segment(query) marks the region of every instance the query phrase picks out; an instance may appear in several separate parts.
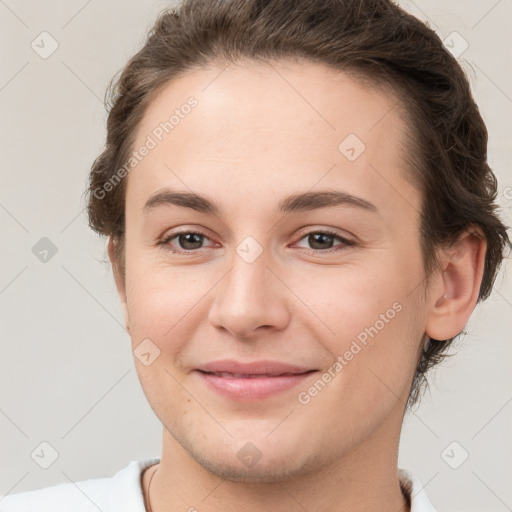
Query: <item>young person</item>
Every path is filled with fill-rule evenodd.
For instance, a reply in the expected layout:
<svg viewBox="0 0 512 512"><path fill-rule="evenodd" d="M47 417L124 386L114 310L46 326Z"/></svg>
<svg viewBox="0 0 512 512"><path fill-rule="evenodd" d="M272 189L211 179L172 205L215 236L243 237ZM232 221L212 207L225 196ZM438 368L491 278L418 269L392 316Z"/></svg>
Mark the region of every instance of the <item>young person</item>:
<svg viewBox="0 0 512 512"><path fill-rule="evenodd" d="M113 477L61 485L5 497L1 510L201 511L333 511L428 512L434 510L419 481L408 470L396 468L401 427L405 411L418 402L428 369L437 363L466 324L477 302L490 294L508 237L495 211L496 181L486 159L487 133L463 71L432 30L388 0L222 0L185 0L178 9L162 12L142 49L129 61L115 84L105 150L95 161L90 175L89 212L91 228L109 238L108 249L142 388L164 431L162 456L133 462Z"/></svg>

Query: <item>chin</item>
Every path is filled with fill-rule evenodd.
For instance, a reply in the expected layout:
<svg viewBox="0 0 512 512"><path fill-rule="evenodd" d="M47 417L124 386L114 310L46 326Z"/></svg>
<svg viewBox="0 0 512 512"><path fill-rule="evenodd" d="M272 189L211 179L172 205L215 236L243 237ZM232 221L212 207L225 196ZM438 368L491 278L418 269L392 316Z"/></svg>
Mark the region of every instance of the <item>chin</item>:
<svg viewBox="0 0 512 512"><path fill-rule="evenodd" d="M223 460L219 458L209 457L205 453L197 454L190 453L197 463L201 465L204 469L218 477L228 481L237 483L260 484L271 484L279 482L283 482L304 475L315 469L310 464L306 464L301 458L295 457L284 457L283 461L274 460L265 462L264 457L250 468L244 467L244 465L237 460Z"/></svg>
<svg viewBox="0 0 512 512"><path fill-rule="evenodd" d="M252 441L242 441L232 438L214 439L202 436L198 436L200 443L189 434L184 436L174 436L175 439L194 461L210 473L225 480L241 483L266 484L286 481L316 471L328 462L319 454L312 454L305 451L304 443L299 441L295 442L288 436L280 437L276 435L274 439L265 439L264 435L244 438Z"/></svg>

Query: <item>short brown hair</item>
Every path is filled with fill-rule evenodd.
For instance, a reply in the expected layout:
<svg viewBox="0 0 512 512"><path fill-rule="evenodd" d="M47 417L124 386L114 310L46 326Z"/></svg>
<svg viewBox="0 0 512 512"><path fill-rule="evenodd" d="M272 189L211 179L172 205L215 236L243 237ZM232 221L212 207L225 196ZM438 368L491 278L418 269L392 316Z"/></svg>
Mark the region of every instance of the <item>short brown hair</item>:
<svg viewBox="0 0 512 512"><path fill-rule="evenodd" d="M90 226L100 235L111 236L115 250L114 268L124 277L124 211L126 183L124 179L106 195L99 197L95 191L102 188L128 159L138 126L149 103L166 84L182 72L207 66L215 62L262 61L297 58L325 64L335 69L353 73L376 87L386 86L400 92L401 111L405 112L415 144L410 159L410 177L422 194L420 239L427 283L428 278L438 266L437 249L454 242L463 231L477 225L486 239L487 247L479 301L489 296L502 260L505 245L510 243L506 229L496 212L497 181L487 162L487 130L471 93L468 81L461 67L432 29L388 0L184 0L179 7L163 10L150 31L142 49L130 59L118 77L113 79L108 90L109 97L106 148L93 163L88 191L88 210ZM446 340L430 340L419 361L408 401L408 407L418 401L429 369L443 359L454 338Z"/></svg>

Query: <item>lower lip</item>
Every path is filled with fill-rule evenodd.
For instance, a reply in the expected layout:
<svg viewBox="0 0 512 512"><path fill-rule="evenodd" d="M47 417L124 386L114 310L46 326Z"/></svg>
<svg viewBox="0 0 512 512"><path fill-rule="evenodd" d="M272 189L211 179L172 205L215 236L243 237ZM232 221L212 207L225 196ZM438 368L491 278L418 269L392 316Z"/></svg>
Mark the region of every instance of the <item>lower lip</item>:
<svg viewBox="0 0 512 512"><path fill-rule="evenodd" d="M210 373L198 372L200 375L212 389L223 395L234 399L247 400L264 398L292 388L302 382L316 372L306 372L308 373L270 377L233 378L215 375Z"/></svg>

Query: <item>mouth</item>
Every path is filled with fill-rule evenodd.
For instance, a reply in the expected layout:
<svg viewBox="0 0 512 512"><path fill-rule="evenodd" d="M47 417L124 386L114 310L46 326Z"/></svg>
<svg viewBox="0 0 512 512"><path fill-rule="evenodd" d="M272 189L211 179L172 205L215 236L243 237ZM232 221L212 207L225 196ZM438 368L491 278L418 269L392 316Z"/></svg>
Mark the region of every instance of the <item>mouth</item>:
<svg viewBox="0 0 512 512"><path fill-rule="evenodd" d="M264 361L249 363L241 363L233 361L221 361L206 364L200 367L196 371L208 388L225 397L237 400L257 400L272 396L290 389L302 382L318 370L270 361Z"/></svg>
<svg viewBox="0 0 512 512"><path fill-rule="evenodd" d="M264 374L266 373L258 374L238 374L226 372L201 372L203 373L220 377L231 378L245 378L249 379L254 378L273 378L287 376L291 376L302 375L308 373L315 370L310 371L301 373L292 373L270 374Z"/></svg>

